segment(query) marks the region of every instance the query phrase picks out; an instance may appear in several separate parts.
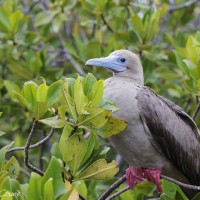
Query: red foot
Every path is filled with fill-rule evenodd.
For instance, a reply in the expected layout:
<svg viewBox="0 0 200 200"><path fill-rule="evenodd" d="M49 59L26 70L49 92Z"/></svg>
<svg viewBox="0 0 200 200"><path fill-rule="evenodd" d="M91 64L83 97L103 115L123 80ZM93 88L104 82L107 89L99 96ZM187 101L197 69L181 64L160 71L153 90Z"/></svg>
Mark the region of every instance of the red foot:
<svg viewBox="0 0 200 200"><path fill-rule="evenodd" d="M126 179L130 189L133 189L137 183L139 183L143 181L144 179L144 177L143 170L141 169L130 166L128 166L130 167L126 169Z"/></svg>
<svg viewBox="0 0 200 200"><path fill-rule="evenodd" d="M148 181L155 183L157 187L157 191L160 192L162 192L162 189L160 179L161 170L159 169L141 169L130 166L126 170L126 179L130 189L133 189L137 183L139 183L143 181L145 177Z"/></svg>
<svg viewBox="0 0 200 200"><path fill-rule="evenodd" d="M158 193L159 192L162 192L162 189L160 179L161 170L159 169L143 169L143 171L147 180L152 182L156 184L157 188Z"/></svg>

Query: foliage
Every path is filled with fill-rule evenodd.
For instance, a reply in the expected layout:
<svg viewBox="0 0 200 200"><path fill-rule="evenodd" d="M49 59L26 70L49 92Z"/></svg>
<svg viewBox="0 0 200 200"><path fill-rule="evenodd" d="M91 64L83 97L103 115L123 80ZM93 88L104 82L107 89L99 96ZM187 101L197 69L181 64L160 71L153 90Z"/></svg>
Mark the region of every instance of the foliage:
<svg viewBox="0 0 200 200"><path fill-rule="evenodd" d="M158 93L171 99L184 108L190 115L195 109L200 92L200 33L196 31L199 27L199 8L197 3L185 7L186 0L179 0L175 2L166 0L147 1L105 0L49 0L45 1L11 0L0 0L0 98L1 102L0 113L0 134L1 138L0 163L0 193L1 199L78 199L80 194L87 199L97 199L115 180L114 176L119 171L115 160L116 153L107 146L107 141L100 138L107 138L120 132L126 127L126 123L111 116L113 112L119 110L111 100L103 99L103 79L109 76L102 68L90 68L83 65L88 58L105 56L115 49L127 48L140 56L144 69L145 83L154 89ZM115 198L120 200L131 199L144 199L156 197L157 193L154 185L148 182L142 182L132 191L128 191ZM27 168L24 163L24 154L19 151L10 151L16 147L24 147L31 132L31 125L34 130L31 144L38 144L29 153L29 161L37 168L44 172L43 176ZM179 187L174 184L163 180L164 192L159 199L186 199ZM124 163L120 170L119 176L123 174L126 166ZM176 9L178 5L182 5L184 7ZM48 134L48 128L52 129ZM81 75L76 75L77 71ZM122 189L124 185L117 189Z"/></svg>

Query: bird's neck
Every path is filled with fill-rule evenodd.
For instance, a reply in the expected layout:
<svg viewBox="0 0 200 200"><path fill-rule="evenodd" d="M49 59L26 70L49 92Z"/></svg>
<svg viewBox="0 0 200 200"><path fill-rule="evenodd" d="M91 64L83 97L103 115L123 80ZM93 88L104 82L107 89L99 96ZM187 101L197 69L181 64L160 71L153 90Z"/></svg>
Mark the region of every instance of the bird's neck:
<svg viewBox="0 0 200 200"><path fill-rule="evenodd" d="M130 81L134 82L135 85L143 86L144 84L143 71L140 71L136 73L134 73L128 70L125 71L120 73L114 73L113 76L118 77L126 78L132 80Z"/></svg>

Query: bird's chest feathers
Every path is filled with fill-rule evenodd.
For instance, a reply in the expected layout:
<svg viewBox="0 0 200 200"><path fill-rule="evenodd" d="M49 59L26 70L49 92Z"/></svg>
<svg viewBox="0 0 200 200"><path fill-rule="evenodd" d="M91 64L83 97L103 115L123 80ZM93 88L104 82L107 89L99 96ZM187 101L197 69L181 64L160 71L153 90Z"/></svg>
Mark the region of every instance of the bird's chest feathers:
<svg viewBox="0 0 200 200"><path fill-rule="evenodd" d="M129 81L125 79L115 78L110 78L105 81L105 84L104 97L113 100L116 104L116 106L120 109L118 112L114 113L114 116L119 118L128 122L132 121L136 117L138 117L138 112L136 96L137 95L137 91L139 88L138 86L134 85L134 83Z"/></svg>

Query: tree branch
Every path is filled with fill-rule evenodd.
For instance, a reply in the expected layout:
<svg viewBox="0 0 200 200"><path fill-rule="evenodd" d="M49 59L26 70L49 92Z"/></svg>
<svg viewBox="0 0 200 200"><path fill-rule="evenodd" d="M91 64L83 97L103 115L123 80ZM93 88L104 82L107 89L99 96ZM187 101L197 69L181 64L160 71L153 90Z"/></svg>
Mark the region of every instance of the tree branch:
<svg viewBox="0 0 200 200"><path fill-rule="evenodd" d="M200 0L190 0L192 1L187 1L184 3L180 5L169 8L169 12L172 12L183 9L199 2L200 2Z"/></svg>
<svg viewBox="0 0 200 200"><path fill-rule="evenodd" d="M102 194L98 200L104 200L118 187L124 182L126 181L126 176L124 175L115 182Z"/></svg>
<svg viewBox="0 0 200 200"><path fill-rule="evenodd" d="M110 200L118 196L123 193L129 189L129 186L126 186L126 187L119 191L113 194L107 198L106 199L106 200Z"/></svg>
<svg viewBox="0 0 200 200"><path fill-rule="evenodd" d="M102 194L98 200L110 200L117 196L118 196L122 193L128 190L129 188L128 186L119 191L115 193L109 197L108 196L117 188L124 182L126 181L126 177L124 174L122 177L115 182ZM178 185L185 188L193 190L200 190L200 186L192 185L183 183L172 178L167 176L161 175L161 179L162 178ZM146 180L139 177L136 177L142 180Z"/></svg>
<svg viewBox="0 0 200 200"><path fill-rule="evenodd" d="M161 177L165 179L178 185L185 188L193 190L200 190L200 186L192 185L183 183L172 178L167 176L161 175Z"/></svg>
<svg viewBox="0 0 200 200"><path fill-rule="evenodd" d="M107 26L108 30L113 33L114 31L113 30L106 20L103 14L103 13L99 16L101 16L101 18L106 26Z"/></svg>
<svg viewBox="0 0 200 200"><path fill-rule="evenodd" d="M40 141L34 144L29 146L29 149L32 149L38 147L44 143L48 140L50 139L53 134L55 130L56 129L52 128L47 136ZM25 149L24 145L23 147L17 147L11 148L6 152L9 153L14 151L23 150Z"/></svg>
<svg viewBox="0 0 200 200"><path fill-rule="evenodd" d="M25 164L28 168L42 176L44 175L44 172L30 164L29 161L29 149L31 142L32 139L37 125L37 121L35 120L34 120L31 130L26 143L24 149L24 162Z"/></svg>

